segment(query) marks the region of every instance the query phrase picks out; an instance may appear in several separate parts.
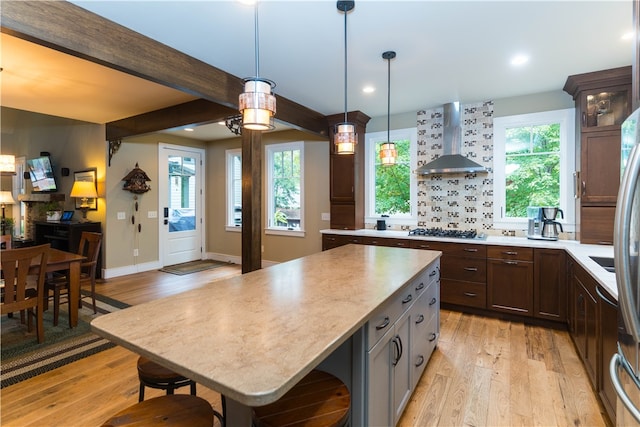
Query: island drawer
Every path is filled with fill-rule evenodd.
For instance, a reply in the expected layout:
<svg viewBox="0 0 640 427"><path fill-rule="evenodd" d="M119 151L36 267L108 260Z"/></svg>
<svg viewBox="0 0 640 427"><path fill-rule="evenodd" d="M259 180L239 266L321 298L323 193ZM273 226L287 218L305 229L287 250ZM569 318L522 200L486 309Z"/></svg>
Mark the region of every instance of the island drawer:
<svg viewBox="0 0 640 427"><path fill-rule="evenodd" d="M405 311L409 309L418 297L413 285L417 283L413 280L409 285L405 285L399 294L395 296L392 300L380 307L370 318L367 324L367 347L369 351L384 335L390 329L392 329L395 323ZM423 289L419 292L423 292Z"/></svg>
<svg viewBox="0 0 640 427"><path fill-rule="evenodd" d="M444 256L442 264L442 278L472 282L486 282L486 260L481 258L456 257Z"/></svg>
<svg viewBox="0 0 640 427"><path fill-rule="evenodd" d="M443 303L447 303L465 306L481 308L486 308L486 284L482 283L465 282L446 279L441 279L441 300Z"/></svg>

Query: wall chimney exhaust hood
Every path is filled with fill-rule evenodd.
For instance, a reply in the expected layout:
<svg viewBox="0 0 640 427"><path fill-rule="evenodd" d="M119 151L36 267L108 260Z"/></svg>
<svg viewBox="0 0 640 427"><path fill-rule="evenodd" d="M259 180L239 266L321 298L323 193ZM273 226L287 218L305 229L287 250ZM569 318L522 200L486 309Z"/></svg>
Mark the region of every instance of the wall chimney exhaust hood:
<svg viewBox="0 0 640 427"><path fill-rule="evenodd" d="M444 104L443 109L443 117L444 121L443 132L443 155L436 159L419 167L415 172L419 175L441 174L448 173L488 172L485 167L469 159L461 154L462 144L462 129L460 123L460 106L458 102Z"/></svg>

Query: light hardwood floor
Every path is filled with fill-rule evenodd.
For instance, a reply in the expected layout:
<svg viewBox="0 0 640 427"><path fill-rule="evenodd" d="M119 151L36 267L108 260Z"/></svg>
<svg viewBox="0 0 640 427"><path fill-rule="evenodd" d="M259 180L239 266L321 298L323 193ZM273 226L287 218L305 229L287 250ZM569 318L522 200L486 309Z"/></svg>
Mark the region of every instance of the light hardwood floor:
<svg viewBox="0 0 640 427"><path fill-rule="evenodd" d="M567 332L442 310L441 315L441 336L437 347L398 426L557 426L605 426L606 421ZM1 390L1 426L97 426L115 413L137 402L138 384L135 364L138 356L119 346ZM226 266L212 270L181 276L154 271L107 280L97 285L97 293L134 305L187 290L208 282L241 273L239 266ZM220 411L219 394L198 385L198 393ZM161 395L160 391L147 388L146 397ZM188 388L178 392L188 393Z"/></svg>

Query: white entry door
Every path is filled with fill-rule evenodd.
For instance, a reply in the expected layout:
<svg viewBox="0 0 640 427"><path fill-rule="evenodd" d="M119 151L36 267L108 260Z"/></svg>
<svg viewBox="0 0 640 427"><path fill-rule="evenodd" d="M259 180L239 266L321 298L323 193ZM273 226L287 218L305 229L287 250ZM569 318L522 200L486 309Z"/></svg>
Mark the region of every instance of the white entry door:
<svg viewBox="0 0 640 427"><path fill-rule="evenodd" d="M203 164L204 150L195 148L164 144L159 144L159 182L160 242L160 249L163 266L203 259L204 227L202 219L204 214L203 185Z"/></svg>

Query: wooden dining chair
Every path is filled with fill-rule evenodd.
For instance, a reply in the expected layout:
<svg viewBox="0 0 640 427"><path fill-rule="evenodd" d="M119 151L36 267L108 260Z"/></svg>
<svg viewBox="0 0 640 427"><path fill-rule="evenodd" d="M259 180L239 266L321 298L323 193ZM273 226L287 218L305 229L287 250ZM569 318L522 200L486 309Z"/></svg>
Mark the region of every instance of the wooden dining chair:
<svg viewBox="0 0 640 427"><path fill-rule="evenodd" d="M36 330L38 343L44 342L43 314L43 302L46 268L50 244L46 244L27 248L3 250L0 259L4 283L1 301L1 314L3 315L15 312L26 312L27 318L27 328L30 333L32 329L32 318L36 318ZM27 279L29 275L37 275L35 287L26 287L29 283Z"/></svg>
<svg viewBox="0 0 640 427"><path fill-rule="evenodd" d="M12 249L12 236L8 234L6 235L1 235L0 238L0 249Z"/></svg>
<svg viewBox="0 0 640 427"><path fill-rule="evenodd" d="M77 253L87 258L81 263L80 284L81 289L85 285L90 285L93 309L95 314L97 311L95 297L95 279L97 262L101 246L102 238L102 233L82 231L80 241ZM49 293L53 290L54 317L53 322L54 326L58 324L60 301L61 295L68 294L69 288L68 274L60 276L54 276L45 282L45 309L48 308ZM71 304L74 302L67 298L69 306L69 325L71 322ZM81 304L82 296L76 303Z"/></svg>

